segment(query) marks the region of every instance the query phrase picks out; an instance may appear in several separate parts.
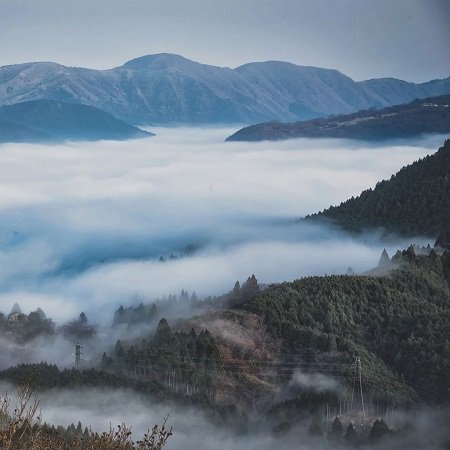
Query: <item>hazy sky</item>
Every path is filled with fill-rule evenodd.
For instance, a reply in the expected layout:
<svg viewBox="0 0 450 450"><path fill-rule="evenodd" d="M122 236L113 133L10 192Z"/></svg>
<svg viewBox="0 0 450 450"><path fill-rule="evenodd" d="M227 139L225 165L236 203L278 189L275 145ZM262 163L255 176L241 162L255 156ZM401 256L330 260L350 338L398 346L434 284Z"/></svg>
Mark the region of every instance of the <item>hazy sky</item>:
<svg viewBox="0 0 450 450"><path fill-rule="evenodd" d="M63 64L101 68L108 68L120 65L131 58L147 54L168 52L177 53L200 62L234 67L247 62L267 60L285 60L299 64L335 68L357 80L375 77L395 77L413 81L424 81L434 78L444 78L450 76L450 0L178 0L0 0L0 65L41 60L57 61Z"/></svg>

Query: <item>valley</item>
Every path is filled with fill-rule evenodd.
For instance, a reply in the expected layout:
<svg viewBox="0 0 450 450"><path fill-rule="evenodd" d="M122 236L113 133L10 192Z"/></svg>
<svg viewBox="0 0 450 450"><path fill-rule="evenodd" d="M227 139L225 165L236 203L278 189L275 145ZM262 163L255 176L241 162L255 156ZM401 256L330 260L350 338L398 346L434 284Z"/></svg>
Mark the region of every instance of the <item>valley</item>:
<svg viewBox="0 0 450 450"><path fill-rule="evenodd" d="M253 0L220 2L200 0L65 1L5 0L0 2L0 239L0 450L450 450L450 10L448 0L368 1Z"/></svg>

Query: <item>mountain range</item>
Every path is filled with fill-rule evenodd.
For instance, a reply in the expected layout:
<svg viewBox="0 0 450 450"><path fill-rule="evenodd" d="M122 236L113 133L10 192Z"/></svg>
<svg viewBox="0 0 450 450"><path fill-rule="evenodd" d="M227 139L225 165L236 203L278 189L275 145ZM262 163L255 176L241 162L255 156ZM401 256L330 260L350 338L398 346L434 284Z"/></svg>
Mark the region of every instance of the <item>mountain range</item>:
<svg viewBox="0 0 450 450"><path fill-rule="evenodd" d="M380 110L365 110L350 114L290 123L270 122L253 125L242 128L226 139L228 141L245 141L278 140L293 138L340 138L370 140L370 141L412 137L424 134L445 134L450 133L450 94L419 100L415 100L410 103L384 108Z"/></svg>
<svg viewBox="0 0 450 450"><path fill-rule="evenodd" d="M369 108L381 108L422 98L450 93L450 78L418 84L394 79L375 79L357 82L338 71L275 61L249 63L234 69L201 64L173 54L158 54L140 57L127 62L122 66L106 70L98 70L76 67L68 67L52 62L36 62L0 67L0 105L8 105L21 102L44 99L83 104L98 108L126 122L136 124L171 124L254 123L273 120L284 121L304 120L335 114L346 114Z"/></svg>
<svg viewBox="0 0 450 450"><path fill-rule="evenodd" d="M99 109L89 106L50 100L34 100L0 107L0 143L11 142L56 142L66 140L121 140L153 136L153 133L146 132L115 118Z"/></svg>

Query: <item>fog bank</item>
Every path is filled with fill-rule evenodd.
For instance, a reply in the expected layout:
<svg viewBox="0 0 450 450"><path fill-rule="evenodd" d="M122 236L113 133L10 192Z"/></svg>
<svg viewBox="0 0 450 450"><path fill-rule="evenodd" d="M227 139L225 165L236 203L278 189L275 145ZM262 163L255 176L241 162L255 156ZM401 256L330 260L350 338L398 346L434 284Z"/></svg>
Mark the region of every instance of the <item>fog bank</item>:
<svg viewBox="0 0 450 450"><path fill-rule="evenodd" d="M67 426L80 420L83 426L90 425L94 431L109 430L110 425L117 426L123 422L132 427L133 437L137 439L156 423L161 424L164 418L168 417L167 425L173 426L173 435L166 446L167 450L183 449L188 450L227 450L231 449L244 450L252 449L269 450L276 448L289 450L332 449L355 448L345 445L345 440L338 442L328 439L324 436L314 437L307 432L312 419L299 422L291 428L277 433L272 430L277 423L265 418L262 422L249 421L241 430L233 429L229 426L215 424L206 413L194 407L182 406L171 403L159 404L129 391L103 389L82 389L75 390L52 390L39 394L43 421L53 424ZM447 411L429 410L418 410L400 414L388 424L397 432L387 438L372 445L361 445L357 448L372 449L425 448L430 450L441 449L449 437L446 427ZM4 396L5 389L14 394L14 388L0 383L0 393ZM325 428L331 429L331 422Z"/></svg>
<svg viewBox="0 0 450 450"><path fill-rule="evenodd" d="M244 143L224 143L223 139L234 131L230 129L208 129L174 128L153 130L159 135L154 138L124 142L71 143L45 146L41 145L8 144L0 147L0 300L4 313L17 301L26 312L40 307L58 321L74 317L82 310L100 315L100 320L109 321L114 307L127 302L135 295L150 299L176 293L183 289L194 290L201 296L220 294L230 289L236 280L244 280L253 272L262 283L278 282L315 274L344 273L350 265L357 273L369 269L376 264L384 246L390 251L410 243L397 240L382 242L374 235L357 241L336 230L297 223L300 217L340 202L396 172L404 165L435 151L441 143L438 138L380 146L368 146L358 142L301 139L281 142ZM184 257L169 260L171 254ZM161 255L167 260L158 262Z"/></svg>

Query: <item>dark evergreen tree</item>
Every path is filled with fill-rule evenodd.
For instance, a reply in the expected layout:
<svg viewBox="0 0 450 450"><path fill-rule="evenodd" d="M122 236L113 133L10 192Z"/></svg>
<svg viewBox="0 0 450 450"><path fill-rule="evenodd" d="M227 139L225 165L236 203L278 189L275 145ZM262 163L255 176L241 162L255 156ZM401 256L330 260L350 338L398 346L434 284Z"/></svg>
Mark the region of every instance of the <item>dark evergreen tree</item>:
<svg viewBox="0 0 450 450"><path fill-rule="evenodd" d="M329 437L331 440L338 441L342 438L343 433L343 429L342 424L339 417L335 417L335 418L332 425L331 430L329 434Z"/></svg>
<svg viewBox="0 0 450 450"><path fill-rule="evenodd" d="M348 444L352 445L356 443L357 441L357 433L355 428L352 422L350 422L347 429L345 436L345 440Z"/></svg>
<svg viewBox="0 0 450 450"><path fill-rule="evenodd" d="M377 441L384 436L389 434L391 432L390 431L383 419L377 419L374 423L371 429L370 434L370 439L373 441Z"/></svg>
<svg viewBox="0 0 450 450"><path fill-rule="evenodd" d="M379 260L378 265L380 267L388 266L390 263L391 262L388 254L385 248L383 251L381 255Z"/></svg>
<svg viewBox="0 0 450 450"><path fill-rule="evenodd" d="M116 343L115 350L115 356L122 359L125 358L125 351L122 344L120 340L119 339Z"/></svg>

